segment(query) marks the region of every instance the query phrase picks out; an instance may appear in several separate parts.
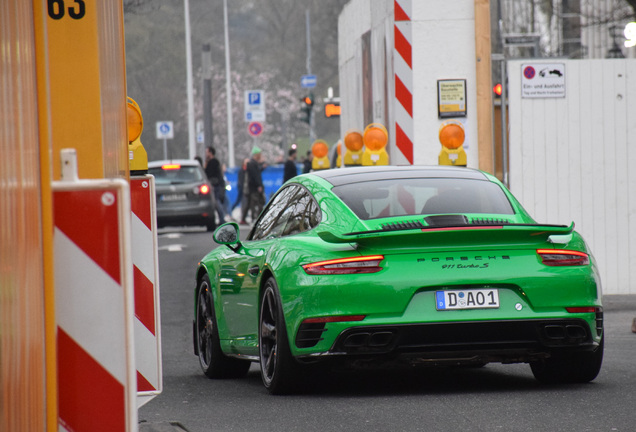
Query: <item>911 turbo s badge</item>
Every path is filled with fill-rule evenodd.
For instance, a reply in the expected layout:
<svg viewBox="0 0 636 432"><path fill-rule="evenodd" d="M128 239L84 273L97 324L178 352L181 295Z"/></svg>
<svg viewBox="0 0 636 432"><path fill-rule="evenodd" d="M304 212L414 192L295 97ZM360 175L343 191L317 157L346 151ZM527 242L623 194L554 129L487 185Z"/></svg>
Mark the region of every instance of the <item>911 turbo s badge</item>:
<svg viewBox="0 0 636 432"><path fill-rule="evenodd" d="M478 256L444 257L422 258L417 259L417 263L424 262L432 262L437 263L439 262L454 263L472 261L470 260L485 262L483 261L511 260L510 256L506 255L479 255Z"/></svg>

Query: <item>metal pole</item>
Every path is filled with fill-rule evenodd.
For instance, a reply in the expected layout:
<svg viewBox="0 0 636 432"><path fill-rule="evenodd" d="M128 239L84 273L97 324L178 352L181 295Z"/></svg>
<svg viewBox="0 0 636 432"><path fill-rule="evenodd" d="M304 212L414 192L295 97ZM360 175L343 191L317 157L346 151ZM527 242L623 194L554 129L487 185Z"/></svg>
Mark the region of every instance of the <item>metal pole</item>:
<svg viewBox="0 0 636 432"><path fill-rule="evenodd" d="M192 64L191 39L189 9L189 0L184 0L184 5L185 9L184 13L185 17L186 47L187 77L187 93L188 115L188 140L189 158L193 159L195 155L196 151L194 110L193 91Z"/></svg>
<svg viewBox="0 0 636 432"><path fill-rule="evenodd" d="M232 110L232 97L231 88L230 65L229 37L228 26L227 0L224 0L224 24L225 46L226 74L226 80L227 110L228 144L228 168L235 168L234 144L233 133Z"/></svg>
<svg viewBox="0 0 636 432"><path fill-rule="evenodd" d="M502 141L502 175L504 184L509 187L508 158L507 121L507 72L506 68L507 64L505 59L502 59L501 64L501 77L502 83L501 106Z"/></svg>
<svg viewBox="0 0 636 432"><path fill-rule="evenodd" d="M311 76L311 35L310 14L310 10L306 8L306 30L307 52L307 60L306 64L307 68L307 74ZM312 105L309 115L309 138L310 146L315 140L315 125L314 110ZM314 102L315 100L315 94L314 96Z"/></svg>
<svg viewBox="0 0 636 432"><path fill-rule="evenodd" d="M212 71L210 45L208 44L203 44L202 63L203 88L204 92L203 98L204 108L204 148L213 145L213 136L212 99L212 92L211 85ZM205 149L202 154L205 154Z"/></svg>
<svg viewBox="0 0 636 432"><path fill-rule="evenodd" d="M165 137L163 140L164 159L164 160L168 160L168 153L167 144L167 140Z"/></svg>

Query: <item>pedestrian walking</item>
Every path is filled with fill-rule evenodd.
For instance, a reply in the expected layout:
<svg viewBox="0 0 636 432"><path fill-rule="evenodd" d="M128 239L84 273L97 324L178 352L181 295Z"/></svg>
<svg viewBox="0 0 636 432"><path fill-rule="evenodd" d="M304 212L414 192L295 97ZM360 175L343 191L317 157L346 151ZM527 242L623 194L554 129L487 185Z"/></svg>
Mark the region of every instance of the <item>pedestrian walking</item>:
<svg viewBox="0 0 636 432"><path fill-rule="evenodd" d="M226 208L225 199L226 199L225 192L225 182L221 165L217 158L215 156L215 149L212 147L206 147L206 159L205 172L213 188L215 196L215 206L219 220L219 225L225 222L226 213L225 208Z"/></svg>
<svg viewBox="0 0 636 432"><path fill-rule="evenodd" d="M246 223L246 217L250 212L252 223L256 220L262 210L265 202L264 189L262 178L262 151L258 146L254 146L251 153L251 158L248 162L246 168L246 175L244 188L247 192L243 198L241 223Z"/></svg>
<svg viewBox="0 0 636 432"><path fill-rule="evenodd" d="M249 158L245 158L238 172L237 177L237 195L236 199L231 208L231 212L233 212L235 208L241 205L244 193L245 178L246 176L247 163L249 162Z"/></svg>
<svg viewBox="0 0 636 432"><path fill-rule="evenodd" d="M297 155L296 149L291 148L288 153L288 158L284 166L284 174L283 183L294 177L298 175L296 164L296 153Z"/></svg>
<svg viewBox="0 0 636 432"><path fill-rule="evenodd" d="M305 158L303 162L303 173L307 173L311 172L312 166L312 155L311 151L307 151L306 157Z"/></svg>

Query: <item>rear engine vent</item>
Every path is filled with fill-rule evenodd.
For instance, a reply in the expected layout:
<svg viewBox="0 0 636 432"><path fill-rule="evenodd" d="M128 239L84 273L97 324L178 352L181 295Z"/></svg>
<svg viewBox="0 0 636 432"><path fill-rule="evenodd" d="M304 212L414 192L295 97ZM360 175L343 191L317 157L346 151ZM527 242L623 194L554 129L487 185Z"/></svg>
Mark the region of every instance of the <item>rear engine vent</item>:
<svg viewBox="0 0 636 432"><path fill-rule="evenodd" d="M470 224L475 225L503 225L510 224L509 220L504 219L488 218L471 218Z"/></svg>
<svg viewBox="0 0 636 432"><path fill-rule="evenodd" d="M420 229L425 226L419 221L407 221L405 222L392 223L384 224L381 227L383 231L394 231L401 230L416 229Z"/></svg>

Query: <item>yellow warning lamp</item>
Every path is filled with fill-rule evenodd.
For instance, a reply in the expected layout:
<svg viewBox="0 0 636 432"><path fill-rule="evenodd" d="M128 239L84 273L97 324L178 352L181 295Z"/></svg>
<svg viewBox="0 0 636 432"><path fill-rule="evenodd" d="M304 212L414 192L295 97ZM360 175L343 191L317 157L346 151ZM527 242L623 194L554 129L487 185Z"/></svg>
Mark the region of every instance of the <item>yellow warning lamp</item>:
<svg viewBox="0 0 636 432"><path fill-rule="evenodd" d="M362 136L365 149L362 158L362 165L368 166L371 165L389 165L389 158L385 148L388 142L388 133L386 129L382 124L376 123L371 123L366 127Z"/></svg>
<svg viewBox="0 0 636 432"><path fill-rule="evenodd" d="M344 139L344 143L347 150L346 151L344 157L344 161L346 166L353 165L362 165L362 159L364 143L362 133L358 130L351 130L346 133Z"/></svg>
<svg viewBox="0 0 636 432"><path fill-rule="evenodd" d="M454 120L445 121L440 127L439 132L439 140L442 145L442 149L439 155L439 165L467 166L467 156L463 146L465 138L465 133L463 125L459 122Z"/></svg>
<svg viewBox="0 0 636 432"><path fill-rule="evenodd" d="M327 143L323 140L316 140L312 145L312 155L313 153L312 168L314 170L319 170L326 169L330 168L330 163L328 155L329 151L329 147Z"/></svg>
<svg viewBox="0 0 636 432"><path fill-rule="evenodd" d="M148 171L148 160L147 153L140 140L140 138L143 128L143 118L139 106L132 98L127 97L127 127L129 146L128 145L129 159L129 165L130 175L145 175Z"/></svg>

